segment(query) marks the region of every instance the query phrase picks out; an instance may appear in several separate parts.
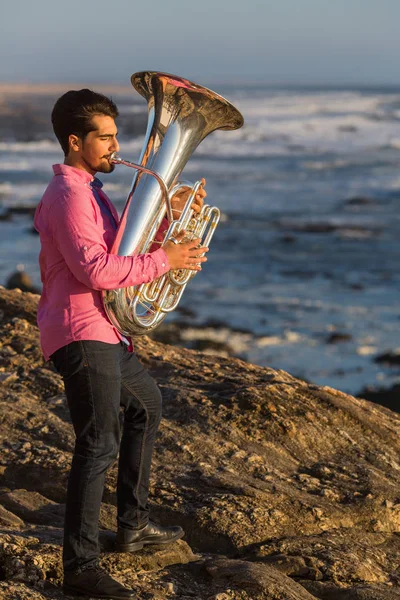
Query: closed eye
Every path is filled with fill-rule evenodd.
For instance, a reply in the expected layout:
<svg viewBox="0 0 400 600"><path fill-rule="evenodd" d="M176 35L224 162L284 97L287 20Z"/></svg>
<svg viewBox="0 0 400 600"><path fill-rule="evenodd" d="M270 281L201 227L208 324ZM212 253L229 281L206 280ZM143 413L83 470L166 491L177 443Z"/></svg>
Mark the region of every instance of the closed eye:
<svg viewBox="0 0 400 600"><path fill-rule="evenodd" d="M107 141L105 140L111 139L115 136L111 134L106 134L108 135L99 136L102 141ZM118 133L117 134L116 132L115 137L118 137Z"/></svg>

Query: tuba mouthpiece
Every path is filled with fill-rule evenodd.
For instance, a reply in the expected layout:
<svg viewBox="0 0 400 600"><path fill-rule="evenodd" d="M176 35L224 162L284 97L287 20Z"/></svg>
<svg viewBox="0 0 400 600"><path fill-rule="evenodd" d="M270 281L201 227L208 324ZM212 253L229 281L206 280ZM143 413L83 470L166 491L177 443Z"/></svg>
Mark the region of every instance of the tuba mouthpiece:
<svg viewBox="0 0 400 600"><path fill-rule="evenodd" d="M116 152L113 152L109 157L109 159L108 159L110 163L120 163L122 159L120 158Z"/></svg>

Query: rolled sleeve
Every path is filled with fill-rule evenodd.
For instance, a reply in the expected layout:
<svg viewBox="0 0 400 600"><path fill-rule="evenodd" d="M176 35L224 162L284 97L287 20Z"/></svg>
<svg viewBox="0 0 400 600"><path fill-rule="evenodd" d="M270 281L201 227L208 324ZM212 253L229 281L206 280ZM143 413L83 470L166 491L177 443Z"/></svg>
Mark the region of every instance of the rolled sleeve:
<svg viewBox="0 0 400 600"><path fill-rule="evenodd" d="M155 262L157 271L161 274L160 275L164 274L170 270L170 267L168 257L164 249L160 248L149 255Z"/></svg>

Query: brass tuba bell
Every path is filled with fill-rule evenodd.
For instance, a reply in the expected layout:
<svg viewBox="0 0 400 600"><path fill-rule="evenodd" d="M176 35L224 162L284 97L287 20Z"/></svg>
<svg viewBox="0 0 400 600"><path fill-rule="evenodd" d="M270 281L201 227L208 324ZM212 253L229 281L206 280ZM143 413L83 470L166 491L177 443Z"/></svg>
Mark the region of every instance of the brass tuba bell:
<svg viewBox="0 0 400 600"><path fill-rule="evenodd" d="M220 217L219 209L205 204L199 214L194 214L191 205L201 182L194 184L188 200L179 220L173 222L170 198L183 185L176 182L191 155L202 140L210 133L218 129L234 130L243 126L243 118L240 112L224 98L212 91L180 77L164 73L148 71L136 73L131 77L132 86L147 100L149 116L145 141L139 164L129 162L114 155L109 160L116 164L123 164L137 170L120 222L111 252L123 256L148 253L166 213L170 224L164 241L185 229L190 239L201 237L201 246L208 246ZM129 336L148 333L156 328L163 321L167 314L176 308L186 285L197 272L189 269L173 270L151 282L132 287L102 291L103 303L109 319L122 334Z"/></svg>

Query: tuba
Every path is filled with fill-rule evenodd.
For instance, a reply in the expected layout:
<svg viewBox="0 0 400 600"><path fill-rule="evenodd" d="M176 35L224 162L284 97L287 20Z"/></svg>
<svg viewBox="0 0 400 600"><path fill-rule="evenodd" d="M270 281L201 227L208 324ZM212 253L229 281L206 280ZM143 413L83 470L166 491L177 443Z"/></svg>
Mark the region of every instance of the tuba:
<svg viewBox="0 0 400 600"><path fill-rule="evenodd" d="M189 158L201 141L210 133L219 129L234 130L242 126L243 118L240 112L225 99L212 91L180 77L164 73L148 71L135 73L131 78L132 85L148 102L148 122L144 145L138 165L123 159L114 154L108 159L115 164L122 164L136 170L126 204L123 211L111 252L123 256L142 254L151 251L162 220L167 216L169 224L163 243L181 231L186 230L185 240L201 238L200 246L208 246L221 216L218 208L204 204L200 213L194 213L191 206L201 182L193 184L177 181ZM120 289L102 291L103 302L108 318L120 333L127 336L149 333L161 324L167 314L175 309L188 282L197 272L189 269L175 269L148 283ZM179 220L173 220L170 198L181 188L192 188Z"/></svg>

